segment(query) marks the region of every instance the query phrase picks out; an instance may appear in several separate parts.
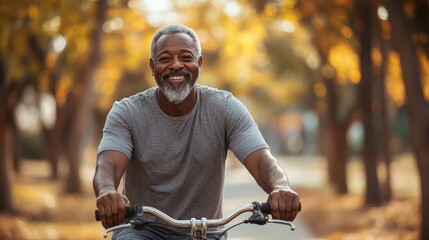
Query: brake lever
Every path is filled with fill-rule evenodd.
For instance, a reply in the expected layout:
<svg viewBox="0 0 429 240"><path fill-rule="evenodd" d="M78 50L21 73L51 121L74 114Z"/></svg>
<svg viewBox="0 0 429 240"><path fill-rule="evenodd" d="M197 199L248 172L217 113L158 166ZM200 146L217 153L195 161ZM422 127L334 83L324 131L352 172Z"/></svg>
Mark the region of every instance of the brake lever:
<svg viewBox="0 0 429 240"><path fill-rule="evenodd" d="M267 223L270 223L281 224L290 226L290 230L293 231L297 228L295 226L292 222L288 221L281 220L275 219L271 219L267 220Z"/></svg>
<svg viewBox="0 0 429 240"><path fill-rule="evenodd" d="M111 232L119 229L128 228L133 226L133 224L129 223L125 223L127 224L122 224L106 229L103 235L104 238L107 238L109 232Z"/></svg>

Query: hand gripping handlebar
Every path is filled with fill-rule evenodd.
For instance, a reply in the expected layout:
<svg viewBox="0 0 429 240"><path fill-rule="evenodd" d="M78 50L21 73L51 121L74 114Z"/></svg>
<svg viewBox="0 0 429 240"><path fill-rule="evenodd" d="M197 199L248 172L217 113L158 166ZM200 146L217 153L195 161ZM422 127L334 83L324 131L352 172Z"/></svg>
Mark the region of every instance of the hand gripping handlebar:
<svg viewBox="0 0 429 240"><path fill-rule="evenodd" d="M190 228L192 237L195 231L206 233L208 228L222 226L227 224L240 215L247 212L253 212L251 217L243 222L244 223L262 224L269 223L274 223L288 225L292 231L296 229L292 222L280 220L270 220L267 216L267 214L271 214L271 209L269 203L263 203L253 202L252 204L244 205L236 209L225 217L218 219L209 219L203 218L198 220L194 218L187 220L178 220L171 217L158 209L152 207L137 205L126 207L125 219L130 219L127 224L123 224L107 229L104 234L105 238L109 232L119 229L131 227L140 224L131 219L137 216L142 216L146 214L152 215L162 220L166 224L172 227L185 228ZM95 210L95 217L97 221L100 221L100 215L98 210ZM301 203L299 206L299 212L301 209Z"/></svg>

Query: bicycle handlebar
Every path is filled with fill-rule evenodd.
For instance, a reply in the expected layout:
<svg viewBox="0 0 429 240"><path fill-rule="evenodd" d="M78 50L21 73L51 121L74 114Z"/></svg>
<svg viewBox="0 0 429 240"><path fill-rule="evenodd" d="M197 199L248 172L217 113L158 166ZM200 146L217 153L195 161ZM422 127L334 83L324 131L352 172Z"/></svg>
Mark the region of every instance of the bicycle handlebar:
<svg viewBox="0 0 429 240"><path fill-rule="evenodd" d="M240 215L247 212L253 212L253 215L244 223L253 223L257 224L274 223L288 225L292 231L296 229L292 222L280 220L269 220L266 214L271 214L271 206L267 203L262 203L254 202L251 204L243 205L235 210L225 217L218 219L210 219L202 218L198 220L194 218L186 220L178 220L171 217L158 209L152 207L136 205L126 207L126 218L130 219L137 216L142 216L146 214L152 215L160 219L172 227L197 229L198 228L203 229L207 232L207 228L226 225ZM107 229L104 234L104 237L107 237L107 233L122 228L132 227L137 223L132 220L129 223L120 225ZM98 210L95 210L95 217L97 221L100 221L100 215Z"/></svg>
<svg viewBox="0 0 429 240"><path fill-rule="evenodd" d="M135 205L133 206L126 206L125 213L125 218L131 218L139 212L149 214L157 217L165 221L173 226L178 227L177 225L187 225L184 227L189 227L189 220L177 220L169 216L163 212L155 208L146 206ZM209 224L209 221L213 226L217 226L226 224L242 213L254 211L255 205L254 204L245 205L237 209L228 216L221 219L217 219L207 220ZM256 203L260 205L259 206L260 211L264 214L271 214L271 209L269 203ZM98 210L95 210L95 217L96 221L101 221L100 215ZM218 225L213 225L217 223L221 223ZM187 224L181 224L185 222Z"/></svg>

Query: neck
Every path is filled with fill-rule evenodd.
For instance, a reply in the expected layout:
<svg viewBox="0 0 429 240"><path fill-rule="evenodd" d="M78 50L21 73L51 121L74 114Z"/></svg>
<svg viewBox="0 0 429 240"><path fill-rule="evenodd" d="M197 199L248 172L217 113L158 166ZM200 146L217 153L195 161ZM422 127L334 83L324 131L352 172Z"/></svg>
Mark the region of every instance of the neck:
<svg viewBox="0 0 429 240"><path fill-rule="evenodd" d="M170 102L164 95L158 87L157 94L157 100L160 107L167 115L174 117L178 117L183 116L191 112L196 103L197 99L196 90L194 85L189 95L181 102L177 104L173 103Z"/></svg>

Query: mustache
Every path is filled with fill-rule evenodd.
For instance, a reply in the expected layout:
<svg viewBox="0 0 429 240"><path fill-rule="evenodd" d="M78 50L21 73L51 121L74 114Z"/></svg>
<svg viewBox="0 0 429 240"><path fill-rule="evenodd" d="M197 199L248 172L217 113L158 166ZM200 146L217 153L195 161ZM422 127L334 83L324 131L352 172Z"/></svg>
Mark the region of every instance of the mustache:
<svg viewBox="0 0 429 240"><path fill-rule="evenodd" d="M188 80L192 78L192 73L189 71L185 70L181 70L179 71L172 71L164 72L161 76L161 78L164 82L165 81L170 77L175 76L183 76Z"/></svg>

